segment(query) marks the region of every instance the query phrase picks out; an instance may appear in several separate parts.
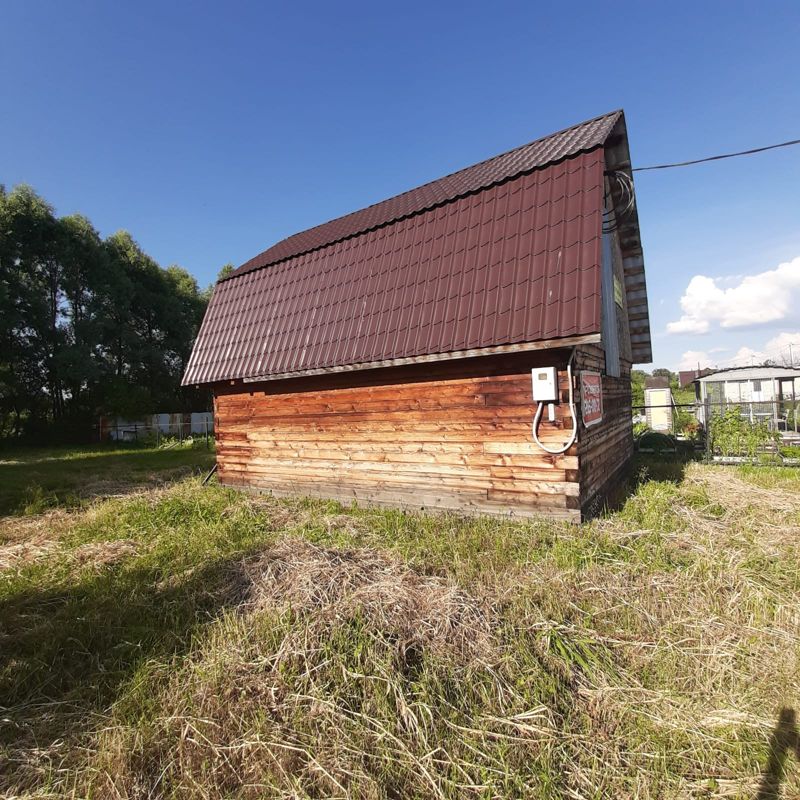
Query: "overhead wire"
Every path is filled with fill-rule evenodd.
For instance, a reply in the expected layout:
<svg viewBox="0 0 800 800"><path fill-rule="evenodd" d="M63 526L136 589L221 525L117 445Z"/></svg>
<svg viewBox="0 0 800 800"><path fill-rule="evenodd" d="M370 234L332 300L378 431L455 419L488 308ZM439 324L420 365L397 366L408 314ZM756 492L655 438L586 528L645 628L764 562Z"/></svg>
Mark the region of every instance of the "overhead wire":
<svg viewBox="0 0 800 800"><path fill-rule="evenodd" d="M786 357L791 353L789 345L793 347L800 347L800 342L796 343L792 342L785 345L772 348L765 350L753 350L752 354L748 356L739 356L738 354L725 359L719 359L715 362L717 366L735 367L738 366L748 366L753 358L759 359L764 358L771 361L783 360L785 367L790 359Z"/></svg>
<svg viewBox="0 0 800 800"><path fill-rule="evenodd" d="M615 181L620 198L619 208L613 201L613 187L606 197L606 209L603 213L603 233L610 233L616 230L635 206L635 192L631 175L622 170L608 170L605 174L611 181ZM636 172L661 170L688 166L755 154L786 147L800 145L800 138L788 141L751 149L685 161L656 165L629 168L630 173ZM776 353L780 359L789 348L785 346L775 351L761 353L768 357ZM717 363L725 364L742 360L735 356Z"/></svg>
<svg viewBox="0 0 800 800"><path fill-rule="evenodd" d="M723 154L697 159L665 164L640 167L635 167L630 170L633 172L660 170L681 167L742 156L750 155L780 148L792 146L800 144L800 139L796 139L784 142L737 152Z"/></svg>
<svg viewBox="0 0 800 800"><path fill-rule="evenodd" d="M610 170L605 173L609 178L616 182L616 190L620 198L620 206L607 202L603 218L603 231L607 233L614 232L635 207L635 193L631 173L636 172L659 170L688 166L742 156L750 155L800 144L800 138L788 141L751 149L690 160L664 164L630 168L629 171L617 170ZM606 199L610 200L614 193L613 187Z"/></svg>

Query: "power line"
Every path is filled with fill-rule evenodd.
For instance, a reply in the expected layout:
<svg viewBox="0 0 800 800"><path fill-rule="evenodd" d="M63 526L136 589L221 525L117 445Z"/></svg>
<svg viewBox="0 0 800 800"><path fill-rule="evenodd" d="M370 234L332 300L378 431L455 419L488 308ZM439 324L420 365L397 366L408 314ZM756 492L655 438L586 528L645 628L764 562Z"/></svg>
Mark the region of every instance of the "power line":
<svg viewBox="0 0 800 800"><path fill-rule="evenodd" d="M785 142L743 151L719 155L698 159L680 162L666 164L632 168L631 172L658 170L688 166L713 161L748 155L760 153L766 151L800 144L800 139L796 139Z"/></svg>

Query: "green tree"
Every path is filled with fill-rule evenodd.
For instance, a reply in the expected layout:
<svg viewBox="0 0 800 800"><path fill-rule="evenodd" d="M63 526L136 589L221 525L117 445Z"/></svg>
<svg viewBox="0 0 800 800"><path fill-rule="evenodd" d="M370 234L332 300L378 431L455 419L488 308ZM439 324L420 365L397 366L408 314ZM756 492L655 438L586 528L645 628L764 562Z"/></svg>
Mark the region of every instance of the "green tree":
<svg viewBox="0 0 800 800"><path fill-rule="evenodd" d="M217 282L229 276L234 272L235 268L232 263L228 262L219 270L217 277Z"/></svg>
<svg viewBox="0 0 800 800"><path fill-rule="evenodd" d="M642 370L634 369L631 373L632 399L633 413L643 413L644 399L644 387L646 378L649 377L648 373Z"/></svg>
<svg viewBox="0 0 800 800"><path fill-rule="evenodd" d="M60 264L57 255L58 238L56 221L51 207L28 186L22 185L0 196L0 325L0 336L3 342L0 371L2 375L4 412L12 414L11 426L15 431L24 423L29 426L37 425L50 414L56 418L63 412L63 394L57 370L57 358L62 342L59 327L61 304Z"/></svg>
<svg viewBox="0 0 800 800"><path fill-rule="evenodd" d="M676 378L675 374L668 369L664 368L658 368L653 370L652 375L654 377L663 377L668 379L671 381Z"/></svg>
<svg viewBox="0 0 800 800"><path fill-rule="evenodd" d="M207 293L199 291L195 280L186 270L174 265L164 270L123 230L103 241L88 219L78 214L57 219L51 207L28 186L21 185L8 192L0 185L0 436L32 431L58 419L86 420L98 414L136 415L161 411L197 410L207 407L208 394L182 390L179 385L207 302Z"/></svg>
<svg viewBox="0 0 800 800"><path fill-rule="evenodd" d="M88 220L79 214L59 219L60 237L59 250L62 266L62 277L65 302L63 321L66 329L64 346L59 357L57 367L68 397L71 417L89 417L94 413L94 396L104 373L103 364L96 351L102 306L98 292L104 278L106 260L100 236Z"/></svg>

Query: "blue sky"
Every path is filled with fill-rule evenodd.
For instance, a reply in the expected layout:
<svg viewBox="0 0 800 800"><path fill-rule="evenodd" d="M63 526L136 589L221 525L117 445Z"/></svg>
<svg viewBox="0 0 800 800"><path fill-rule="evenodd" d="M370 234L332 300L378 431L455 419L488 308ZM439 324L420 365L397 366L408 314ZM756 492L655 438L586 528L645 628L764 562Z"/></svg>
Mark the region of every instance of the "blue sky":
<svg viewBox="0 0 800 800"><path fill-rule="evenodd" d="M614 3L285 3L69 3L5 0L0 53L0 183L31 183L62 214L84 212L104 235L125 227L161 264L180 263L208 285L224 262L241 263L284 236L373 202L592 116L624 106L635 166L679 160L800 138L800 6L795 2ZM785 355L790 341L800 362L800 147L702 166L636 175L636 184L647 272L656 367Z"/></svg>

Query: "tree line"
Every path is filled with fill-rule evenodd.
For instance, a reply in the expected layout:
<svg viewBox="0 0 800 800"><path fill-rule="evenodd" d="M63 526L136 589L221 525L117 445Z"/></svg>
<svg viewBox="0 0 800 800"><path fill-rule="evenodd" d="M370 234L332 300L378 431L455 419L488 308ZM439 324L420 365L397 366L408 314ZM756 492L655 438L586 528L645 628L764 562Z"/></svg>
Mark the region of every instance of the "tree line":
<svg viewBox="0 0 800 800"><path fill-rule="evenodd" d="M79 214L57 217L52 207L31 188L22 184L9 191L0 185L0 436L32 434L59 424L94 422L100 413L133 417L147 413L203 410L209 403L206 393L181 389L180 381L208 300L209 291L201 291L193 275L175 264L164 269L144 252L128 232L120 231L103 239L87 218Z"/></svg>

